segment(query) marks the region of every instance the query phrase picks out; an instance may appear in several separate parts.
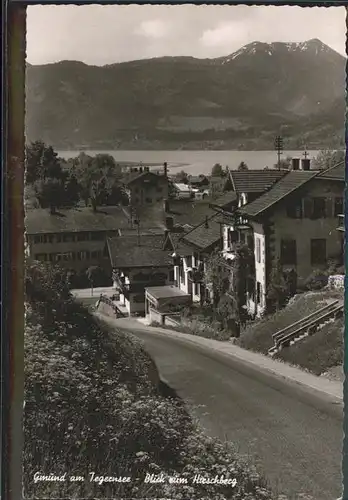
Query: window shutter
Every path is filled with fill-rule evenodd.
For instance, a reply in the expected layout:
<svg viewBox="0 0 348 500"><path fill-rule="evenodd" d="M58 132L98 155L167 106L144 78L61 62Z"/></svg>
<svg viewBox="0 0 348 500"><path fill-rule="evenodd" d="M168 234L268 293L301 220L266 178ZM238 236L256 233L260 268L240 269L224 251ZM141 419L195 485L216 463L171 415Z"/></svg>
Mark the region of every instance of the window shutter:
<svg viewBox="0 0 348 500"><path fill-rule="evenodd" d="M312 218L313 214L313 200L310 198L304 198L303 202L304 204L304 217L307 218Z"/></svg>

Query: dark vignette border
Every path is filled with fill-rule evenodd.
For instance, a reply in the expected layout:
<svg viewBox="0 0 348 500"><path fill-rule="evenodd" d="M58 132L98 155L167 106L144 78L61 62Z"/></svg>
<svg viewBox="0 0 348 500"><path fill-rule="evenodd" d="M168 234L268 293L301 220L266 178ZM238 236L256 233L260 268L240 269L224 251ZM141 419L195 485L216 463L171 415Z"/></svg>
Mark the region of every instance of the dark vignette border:
<svg viewBox="0 0 348 500"><path fill-rule="evenodd" d="M3 56L2 93L2 160L3 164L2 183L2 331L2 372L4 384L2 394L2 447L1 482L3 499L20 499L22 495L21 477L22 461L22 418L23 396L24 306L24 221L23 195L24 173L24 93L25 67L23 63L25 59L25 34L26 10L24 5L9 5L5 3L2 18L3 22L2 41Z"/></svg>
<svg viewBox="0 0 348 500"><path fill-rule="evenodd" d="M346 6L347 14L346 20L348 34L348 0L334 1L315 0L311 1L291 0L276 0L272 2L253 0L219 2L215 1L197 2L153 0L132 2L122 0L118 1L92 0L81 1L17 0L2 0L2 57L3 63L1 99L2 103L2 127L1 146L3 170L2 175L1 272L2 295L1 300L2 320L1 327L1 373L2 377L1 396L1 499L17 500L22 498L22 420L23 398L24 310L24 210L23 203L24 181L24 156L25 134L24 126L25 106L25 71L26 5L45 4L181 4L189 3L200 4L290 5L308 7ZM343 473L343 500L348 500L348 413L344 412ZM346 273L345 289L346 317L345 340L344 373L348 372L348 346L347 342L348 330L348 278ZM346 182L345 226L347 238L348 224L348 191ZM348 380L344 382L344 395L345 409L348 402ZM346 111L346 150L348 143L348 128ZM346 271L348 267L348 252L345 253ZM348 56L348 37L345 50ZM348 73L347 71L346 89L348 90ZM348 169L348 160L346 156L346 172Z"/></svg>

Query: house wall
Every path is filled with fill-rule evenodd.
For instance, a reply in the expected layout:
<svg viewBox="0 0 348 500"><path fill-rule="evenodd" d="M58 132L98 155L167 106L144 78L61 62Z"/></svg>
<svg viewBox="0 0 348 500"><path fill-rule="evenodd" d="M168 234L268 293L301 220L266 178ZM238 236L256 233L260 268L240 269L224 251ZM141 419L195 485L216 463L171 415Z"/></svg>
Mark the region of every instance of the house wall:
<svg viewBox="0 0 348 500"><path fill-rule="evenodd" d="M344 186L337 182L313 180L306 195L313 197L325 197L330 208L328 210L328 217L314 220L309 218L293 219L287 216L285 203L279 207L272 218L274 237L275 259L280 257L282 239L295 239L297 250L297 264L296 268L298 279L298 284L302 285L311 272L320 266L311 264L311 239L326 239L327 259L341 255L342 250L340 238L337 229L337 215L334 214L334 205L335 197L343 197ZM283 266L285 267L294 268L294 266Z"/></svg>
<svg viewBox="0 0 348 500"><path fill-rule="evenodd" d="M98 233L84 232L31 235L26 235L26 251L28 256L33 259L55 263L59 263L60 266L79 271L92 265L96 265L111 270L109 258L104 258L103 253L107 236L116 236L120 233L116 230L106 232L100 230ZM83 238L83 242L79 240Z"/></svg>
<svg viewBox="0 0 348 500"><path fill-rule="evenodd" d="M189 278L189 269L193 267L197 267L202 263L204 263L203 258L198 255L195 255L195 252L192 252L191 256L182 259L183 268L184 269L180 270L179 266L175 266L174 271L174 279L177 287L185 293L190 294L193 302L201 302L201 295L202 291L199 283L193 283Z"/></svg>
<svg viewBox="0 0 348 500"><path fill-rule="evenodd" d="M128 194L130 198L131 204L136 205L147 205L159 202L164 200L168 198L168 179L162 175L163 176L152 177L148 183L144 182L143 178L139 179L139 182L134 182L128 186Z"/></svg>
<svg viewBox="0 0 348 500"><path fill-rule="evenodd" d="M268 217L265 222L270 229L270 234L265 234L264 227L261 223L249 221L253 228L254 238L255 272L256 283L260 283L262 290L260 303L256 309L255 299L248 297L247 305L250 313L260 315L266 309L266 292L268 284L268 271L276 261L281 258L281 240L295 240L297 249L296 264L282 266L284 271L294 269L297 274L297 286L302 286L314 269L321 267L311 263L311 239L326 239L327 259L342 256L342 242L337 227L337 216L334 211L335 198L343 197L343 183L336 182L312 180L299 199L314 197L325 197L327 201L327 217L318 219L304 217L296 219L288 216L287 207L289 200L279 203L272 215ZM258 246L260 244L260 263L257 258Z"/></svg>
<svg viewBox="0 0 348 500"><path fill-rule="evenodd" d="M266 238L262 224L254 222L250 222L253 230L254 242L255 272L255 295L247 294L247 308L250 314L258 316L262 315L266 307L266 292L267 288L266 271ZM259 288L259 294L258 291L258 286Z"/></svg>

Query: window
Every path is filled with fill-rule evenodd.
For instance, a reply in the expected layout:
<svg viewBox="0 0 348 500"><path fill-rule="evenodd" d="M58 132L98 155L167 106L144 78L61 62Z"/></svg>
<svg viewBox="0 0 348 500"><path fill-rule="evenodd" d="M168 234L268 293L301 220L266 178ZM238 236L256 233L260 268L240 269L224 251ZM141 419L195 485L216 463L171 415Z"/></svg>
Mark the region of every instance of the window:
<svg viewBox="0 0 348 500"><path fill-rule="evenodd" d="M104 235L102 231L91 232L91 240L96 241L100 241L104 239Z"/></svg>
<svg viewBox="0 0 348 500"><path fill-rule="evenodd" d="M89 233L83 232L82 233L78 233L77 236L77 241L87 241L89 238Z"/></svg>
<svg viewBox="0 0 348 500"><path fill-rule="evenodd" d="M327 258L326 253L326 240L324 239L311 239L311 266L327 264L326 263Z"/></svg>
<svg viewBox="0 0 348 500"><path fill-rule="evenodd" d="M281 241L280 254L280 261L282 265L296 265L297 263L297 249L296 240L290 239L282 239Z"/></svg>
<svg viewBox="0 0 348 500"><path fill-rule="evenodd" d="M162 193L162 187L161 186L157 186L156 190L158 193Z"/></svg>
<svg viewBox="0 0 348 500"><path fill-rule="evenodd" d="M303 214L302 206L302 202L303 201L299 200L288 204L286 208L287 213L287 217L295 219L299 219L302 218Z"/></svg>
<svg viewBox="0 0 348 500"><path fill-rule="evenodd" d="M238 240L238 235L237 231L229 230L228 233L228 240L229 248L231 249L233 246Z"/></svg>
<svg viewBox="0 0 348 500"><path fill-rule="evenodd" d="M146 203L152 203L152 199L148 197L145 198Z"/></svg>
<svg viewBox="0 0 348 500"><path fill-rule="evenodd" d="M196 283L194 285L194 293L197 297L199 294L199 285L200 284Z"/></svg>
<svg viewBox="0 0 348 500"><path fill-rule="evenodd" d="M256 241L256 259L258 263L261 263L261 242L259 238L257 238Z"/></svg>
<svg viewBox="0 0 348 500"><path fill-rule="evenodd" d="M188 256L187 255L186 260L187 267L192 267L193 265L192 260L192 256Z"/></svg>
<svg viewBox="0 0 348 500"><path fill-rule="evenodd" d="M334 216L336 216L344 214L343 197L337 197L335 198L334 207Z"/></svg>
<svg viewBox="0 0 348 500"><path fill-rule="evenodd" d="M75 235L72 233L66 233L62 235L63 242L71 242L75 241Z"/></svg>
<svg viewBox="0 0 348 500"><path fill-rule="evenodd" d="M44 234L42 235L35 235L34 238L34 243L36 244L43 243L47 243L48 237L48 236Z"/></svg>
<svg viewBox="0 0 348 500"><path fill-rule="evenodd" d="M54 235L53 234L49 234L51 235L48 235L48 239L49 243L53 243L54 239Z"/></svg>
<svg viewBox="0 0 348 500"><path fill-rule="evenodd" d="M134 193L139 193L139 188L136 187L134 190Z"/></svg>
<svg viewBox="0 0 348 500"><path fill-rule="evenodd" d="M312 218L314 219L325 218L326 216L326 199L322 197L314 197L313 200L313 207Z"/></svg>

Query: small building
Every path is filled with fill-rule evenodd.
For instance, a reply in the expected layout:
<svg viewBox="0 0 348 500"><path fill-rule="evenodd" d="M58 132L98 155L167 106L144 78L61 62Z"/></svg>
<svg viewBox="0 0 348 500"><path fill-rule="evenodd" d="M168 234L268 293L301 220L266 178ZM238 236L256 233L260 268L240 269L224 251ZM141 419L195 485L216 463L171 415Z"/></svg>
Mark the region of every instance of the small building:
<svg viewBox="0 0 348 500"><path fill-rule="evenodd" d="M179 199L190 199L194 197L194 191L192 187L188 184L180 183L172 183L173 193L173 197Z"/></svg>
<svg viewBox="0 0 348 500"><path fill-rule="evenodd" d="M178 255L179 259L174 269L175 285L183 291L191 295L193 302L199 302L202 304L206 299L210 298L210 294L204 282L204 276L206 260L213 251L221 248L221 227L218 213L208 217L207 215L203 222L181 237L179 241L183 247L179 249Z"/></svg>
<svg viewBox="0 0 348 500"><path fill-rule="evenodd" d="M174 267L173 254L176 250L168 230L163 233L159 234L135 235L129 235L117 238L107 238L107 247L111 263L114 288L119 291L121 304L126 307L129 314L145 314L145 288L154 286L159 287L174 284Z"/></svg>
<svg viewBox="0 0 348 500"><path fill-rule="evenodd" d="M183 308L191 305L192 301L191 295L184 292L174 285L167 285L169 286L149 287L145 288L145 314L150 323L156 322L164 326L170 319L171 315L177 316Z"/></svg>
<svg viewBox="0 0 348 500"><path fill-rule="evenodd" d="M163 173L155 173L151 171L149 167L144 167L132 168L129 174L128 174L123 178L122 183L128 195L130 204L133 206L140 206L147 205L163 201L163 200L168 198L168 183L167 168L165 165Z"/></svg>

